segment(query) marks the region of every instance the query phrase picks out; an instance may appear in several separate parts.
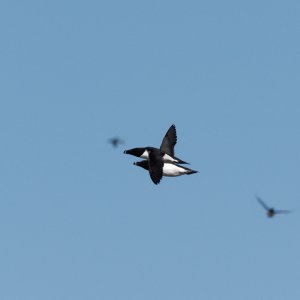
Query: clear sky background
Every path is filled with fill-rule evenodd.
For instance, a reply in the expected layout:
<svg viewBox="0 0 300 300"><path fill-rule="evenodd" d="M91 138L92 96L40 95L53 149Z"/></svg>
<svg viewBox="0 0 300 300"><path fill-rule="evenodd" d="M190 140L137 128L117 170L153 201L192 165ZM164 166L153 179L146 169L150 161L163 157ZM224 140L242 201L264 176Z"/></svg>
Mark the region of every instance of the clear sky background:
<svg viewBox="0 0 300 300"><path fill-rule="evenodd" d="M300 300L300 189L299 185L300 171L300 6L299 1L37 1L14 1L2 0L0 6L0 135L1 139L0 198L0 300L7 300L154 300L214 300L227 299ZM159 146L166 131L173 123L177 126L178 141L175 150L177 156L191 163L190 167L200 172L194 175L163 179L158 186L153 185L146 171L133 165L137 158L122 153L126 149L141 146ZM281 209L293 209L293 213L269 219L255 198L257 193L271 206ZM106 140L116 135L122 137L127 143L116 150Z"/></svg>

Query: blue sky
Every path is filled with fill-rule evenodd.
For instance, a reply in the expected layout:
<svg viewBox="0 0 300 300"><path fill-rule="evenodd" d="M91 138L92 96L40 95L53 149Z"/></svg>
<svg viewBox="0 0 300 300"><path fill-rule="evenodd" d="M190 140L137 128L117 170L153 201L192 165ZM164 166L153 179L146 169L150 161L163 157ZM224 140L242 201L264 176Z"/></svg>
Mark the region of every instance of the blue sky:
<svg viewBox="0 0 300 300"><path fill-rule="evenodd" d="M8 300L151 299L209 299L259 299L266 300L299 299L300 262L299 219L300 121L299 82L300 78L299 1L201 1L84 1L1 1L0 8L1 55L0 60L0 131L1 135L0 202L0 299ZM133 165L136 158L123 154L123 150L140 146L159 146L166 131L173 123L177 126L178 142L175 150L178 157L191 163L191 168L200 171L195 175L163 179L157 187L152 183L146 171ZM291 214L268 219L255 199L254 194L260 195L271 207L296 210ZM127 142L121 148L113 149L106 140L117 134Z"/></svg>

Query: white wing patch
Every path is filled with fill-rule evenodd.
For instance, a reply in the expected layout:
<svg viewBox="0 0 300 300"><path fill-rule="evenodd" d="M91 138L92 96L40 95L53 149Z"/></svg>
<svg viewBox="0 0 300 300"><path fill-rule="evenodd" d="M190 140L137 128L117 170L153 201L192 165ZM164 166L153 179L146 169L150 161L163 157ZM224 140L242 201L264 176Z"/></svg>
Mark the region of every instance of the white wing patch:
<svg viewBox="0 0 300 300"><path fill-rule="evenodd" d="M178 161L174 159L174 158L167 154L164 154L163 158L165 162L167 161L172 162L176 162Z"/></svg>
<svg viewBox="0 0 300 300"><path fill-rule="evenodd" d="M145 150L143 154L142 153L141 158L146 159L148 160L149 158L149 154L147 150Z"/></svg>
<svg viewBox="0 0 300 300"><path fill-rule="evenodd" d="M163 176L172 177L180 176L185 174L188 172L185 169L174 164L166 163L164 163L163 172Z"/></svg>

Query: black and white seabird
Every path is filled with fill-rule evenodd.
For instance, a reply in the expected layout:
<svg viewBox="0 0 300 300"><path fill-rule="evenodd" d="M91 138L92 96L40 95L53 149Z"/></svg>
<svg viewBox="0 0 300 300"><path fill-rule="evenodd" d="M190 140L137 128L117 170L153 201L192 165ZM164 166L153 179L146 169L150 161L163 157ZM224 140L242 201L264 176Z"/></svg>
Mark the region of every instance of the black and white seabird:
<svg viewBox="0 0 300 300"><path fill-rule="evenodd" d="M174 146L175 146L177 142L177 138L176 129L175 125L172 125L167 132L164 137L161 144L160 148L148 147L143 147L135 148L127 150L124 151L125 154L129 154L138 157L143 158L148 160L149 158L149 152L154 152L159 151L161 155L164 162L168 162L184 164L189 164L174 156Z"/></svg>
<svg viewBox="0 0 300 300"><path fill-rule="evenodd" d="M143 160L138 162L134 162L134 165L136 165L145 169L149 171L150 176L153 182L156 184L161 180L162 176L171 177L175 177L183 175L188 175L193 174L199 172L170 162L163 162L162 169L162 174L160 169L158 168L161 168L161 161L158 166L157 164L157 160L159 160L159 158L157 158L156 162L154 163L153 164L152 157L153 154L150 153L150 159L148 160ZM155 178L160 180L154 182L153 177L153 176L157 171L157 175ZM153 165L157 168L153 170Z"/></svg>
<svg viewBox="0 0 300 300"><path fill-rule="evenodd" d="M273 208L268 207L260 197L256 196L257 201L259 202L266 211L267 216L270 218L271 218L276 214L280 214L289 213L292 211L286 210L276 210Z"/></svg>

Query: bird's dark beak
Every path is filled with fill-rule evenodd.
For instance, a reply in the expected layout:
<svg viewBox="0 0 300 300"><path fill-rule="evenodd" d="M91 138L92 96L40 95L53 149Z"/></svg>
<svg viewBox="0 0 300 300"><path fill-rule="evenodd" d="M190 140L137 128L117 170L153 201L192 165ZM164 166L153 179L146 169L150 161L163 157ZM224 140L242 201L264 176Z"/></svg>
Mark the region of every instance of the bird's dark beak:
<svg viewBox="0 0 300 300"><path fill-rule="evenodd" d="M127 151L126 150L122 153L127 154Z"/></svg>

